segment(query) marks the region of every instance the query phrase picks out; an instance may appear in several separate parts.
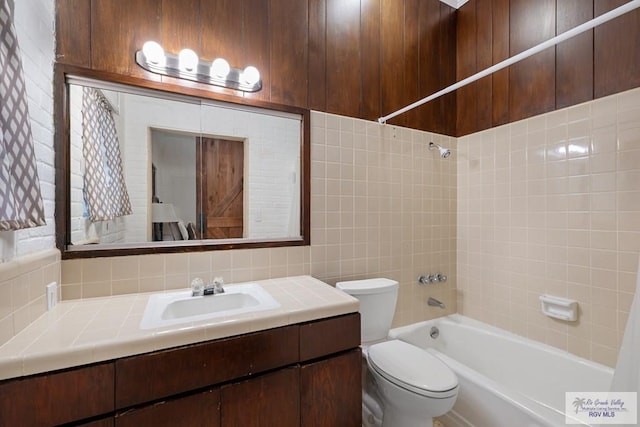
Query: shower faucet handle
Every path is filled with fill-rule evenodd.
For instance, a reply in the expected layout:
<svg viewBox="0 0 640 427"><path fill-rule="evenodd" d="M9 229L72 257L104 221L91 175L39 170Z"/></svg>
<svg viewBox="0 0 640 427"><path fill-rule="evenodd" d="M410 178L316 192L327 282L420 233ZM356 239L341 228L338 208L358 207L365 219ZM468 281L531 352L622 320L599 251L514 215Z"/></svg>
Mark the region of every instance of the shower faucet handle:
<svg viewBox="0 0 640 427"><path fill-rule="evenodd" d="M446 282L447 278L447 276L440 273L436 274L422 275L420 275L417 280L419 281L417 282L422 285L426 285L438 282Z"/></svg>
<svg viewBox="0 0 640 427"><path fill-rule="evenodd" d="M418 278L418 283L423 285L427 285L432 283L436 281L436 276L434 275L420 275Z"/></svg>

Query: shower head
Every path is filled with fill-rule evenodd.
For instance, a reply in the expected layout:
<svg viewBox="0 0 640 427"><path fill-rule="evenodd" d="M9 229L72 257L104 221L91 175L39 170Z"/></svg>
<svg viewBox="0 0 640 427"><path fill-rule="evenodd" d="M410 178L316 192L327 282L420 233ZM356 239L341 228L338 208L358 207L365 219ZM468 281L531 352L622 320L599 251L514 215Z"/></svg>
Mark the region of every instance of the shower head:
<svg viewBox="0 0 640 427"><path fill-rule="evenodd" d="M451 151L448 149L443 147L438 144L431 142L429 144L429 150L431 150L438 149L440 154L441 158L445 159L449 157L451 155Z"/></svg>

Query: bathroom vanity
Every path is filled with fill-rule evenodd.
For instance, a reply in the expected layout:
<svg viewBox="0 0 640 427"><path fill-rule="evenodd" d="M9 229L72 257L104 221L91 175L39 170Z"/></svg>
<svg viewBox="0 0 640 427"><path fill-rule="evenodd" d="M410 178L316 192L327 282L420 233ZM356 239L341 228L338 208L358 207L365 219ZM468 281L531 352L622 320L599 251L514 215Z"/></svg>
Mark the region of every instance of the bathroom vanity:
<svg viewBox="0 0 640 427"><path fill-rule="evenodd" d="M34 370L36 365L59 365L59 368L3 380L0 384L0 425L44 426L68 423L95 426L275 426L359 426L361 422L361 384L360 319L357 301L351 301L334 288L307 276L258 282L282 303L280 308L255 315L207 324L182 325L183 333L176 328L151 331L138 331L134 334L95 342L91 354L98 355L101 348L115 347L101 354L121 354L104 360L65 366L65 360L82 360L81 354L76 351L82 341L76 337L65 358L63 348L52 348L46 362L35 363L36 356L29 357L29 347L12 359L22 359L22 370ZM28 339L19 336L0 348L0 375L18 368L14 360L6 357L7 347ZM41 331L55 334L50 328L64 324L63 319L73 312L92 312L80 302ZM231 323L236 331L246 331L204 340L193 339L197 336L224 335ZM134 301L131 307L142 305L140 295L128 297ZM188 340L181 345L161 344ZM36 329L44 327L36 324L29 328ZM85 305L96 302L87 300Z"/></svg>

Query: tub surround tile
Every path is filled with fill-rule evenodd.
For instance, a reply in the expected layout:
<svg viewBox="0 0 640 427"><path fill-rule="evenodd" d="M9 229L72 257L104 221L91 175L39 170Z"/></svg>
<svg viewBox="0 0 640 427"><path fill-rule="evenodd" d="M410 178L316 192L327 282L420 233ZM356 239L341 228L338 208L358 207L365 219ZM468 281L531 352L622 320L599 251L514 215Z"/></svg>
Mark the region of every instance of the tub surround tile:
<svg viewBox="0 0 640 427"><path fill-rule="evenodd" d="M280 308L219 319L148 330L140 330L139 325L151 293L145 293L63 301L53 310L42 315L22 331L0 346L0 380L102 361L177 346L251 332L359 311L358 300L308 275L258 281L281 304ZM0 318L0 337L5 327Z"/></svg>
<svg viewBox="0 0 640 427"><path fill-rule="evenodd" d="M458 308L460 313L569 351L583 357L613 366L628 317L630 295L634 292L640 242L640 87L626 92L464 137L458 140L457 246ZM564 327L540 314L539 296L544 293L577 299L580 305L579 320ZM509 308L502 295L510 290L515 299ZM507 272L511 280L504 281L499 271ZM524 283L518 280L524 274Z"/></svg>

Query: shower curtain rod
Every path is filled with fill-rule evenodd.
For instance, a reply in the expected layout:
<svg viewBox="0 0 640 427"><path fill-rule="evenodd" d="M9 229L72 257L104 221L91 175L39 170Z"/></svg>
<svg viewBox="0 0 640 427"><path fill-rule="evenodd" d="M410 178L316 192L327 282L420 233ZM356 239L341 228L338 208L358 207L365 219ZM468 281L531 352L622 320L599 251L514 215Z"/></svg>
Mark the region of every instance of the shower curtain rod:
<svg viewBox="0 0 640 427"><path fill-rule="evenodd" d="M426 103L441 96L456 90L473 82L511 65L575 36L626 13L640 7L640 0L633 0L621 6L569 30L492 66L428 96L390 114L378 119L379 124L384 124L388 120Z"/></svg>

